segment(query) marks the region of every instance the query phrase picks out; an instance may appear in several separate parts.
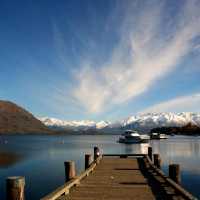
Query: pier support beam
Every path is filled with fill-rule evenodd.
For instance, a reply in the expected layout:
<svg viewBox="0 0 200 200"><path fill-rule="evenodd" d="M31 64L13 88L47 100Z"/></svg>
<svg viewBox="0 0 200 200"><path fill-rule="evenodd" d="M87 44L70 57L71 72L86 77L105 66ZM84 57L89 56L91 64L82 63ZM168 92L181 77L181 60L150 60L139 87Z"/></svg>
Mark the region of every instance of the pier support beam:
<svg viewBox="0 0 200 200"><path fill-rule="evenodd" d="M22 200L26 199L24 197L25 178L20 176L15 176L13 177L8 177L6 180L6 188L7 192L6 199L9 200Z"/></svg>
<svg viewBox="0 0 200 200"><path fill-rule="evenodd" d="M89 168L92 161L92 155L90 154L86 154L85 157L85 169Z"/></svg>
<svg viewBox="0 0 200 200"><path fill-rule="evenodd" d="M154 164L156 167L160 169L161 167L161 159L159 154L153 154L154 160Z"/></svg>
<svg viewBox="0 0 200 200"><path fill-rule="evenodd" d="M151 161L152 161L152 147L148 147L148 155Z"/></svg>
<svg viewBox="0 0 200 200"><path fill-rule="evenodd" d="M66 161L65 163L64 161L65 171L65 181L67 182L72 179L76 176L75 163L74 161Z"/></svg>
<svg viewBox="0 0 200 200"><path fill-rule="evenodd" d="M94 160L96 160L100 155L100 151L98 147L94 147Z"/></svg>
<svg viewBox="0 0 200 200"><path fill-rule="evenodd" d="M181 182L180 169L180 165L178 164L170 164L169 167L169 177L177 183L180 184Z"/></svg>

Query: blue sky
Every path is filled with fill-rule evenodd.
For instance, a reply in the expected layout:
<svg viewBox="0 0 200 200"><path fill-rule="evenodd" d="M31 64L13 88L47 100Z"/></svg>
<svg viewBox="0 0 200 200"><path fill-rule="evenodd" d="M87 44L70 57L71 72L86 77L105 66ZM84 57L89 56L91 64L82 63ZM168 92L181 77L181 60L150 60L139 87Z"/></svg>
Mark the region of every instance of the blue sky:
<svg viewBox="0 0 200 200"><path fill-rule="evenodd" d="M70 120L90 119L95 120L114 120L119 119L142 112L182 112L187 111L200 112L200 1L196 0L136 0L132 1L110 0L79 0L40 1L22 0L17 1L5 0L0 0L0 99L13 101L27 109L37 116L47 116Z"/></svg>

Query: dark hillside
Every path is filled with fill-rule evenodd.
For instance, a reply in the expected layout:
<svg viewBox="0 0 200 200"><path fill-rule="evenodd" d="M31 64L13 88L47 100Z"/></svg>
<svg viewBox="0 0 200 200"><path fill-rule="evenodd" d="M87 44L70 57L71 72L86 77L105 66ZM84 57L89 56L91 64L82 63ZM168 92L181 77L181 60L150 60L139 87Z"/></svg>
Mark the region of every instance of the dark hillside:
<svg viewBox="0 0 200 200"><path fill-rule="evenodd" d="M155 128L151 130L151 133L154 132L169 134L185 135L200 135L200 127L191 123L188 123L188 124L182 127L163 127Z"/></svg>
<svg viewBox="0 0 200 200"><path fill-rule="evenodd" d="M24 109L13 103L8 101L0 101L0 134L13 134L18 133L23 134L46 133L52 133L53 131L51 130L43 124L30 113Z"/></svg>

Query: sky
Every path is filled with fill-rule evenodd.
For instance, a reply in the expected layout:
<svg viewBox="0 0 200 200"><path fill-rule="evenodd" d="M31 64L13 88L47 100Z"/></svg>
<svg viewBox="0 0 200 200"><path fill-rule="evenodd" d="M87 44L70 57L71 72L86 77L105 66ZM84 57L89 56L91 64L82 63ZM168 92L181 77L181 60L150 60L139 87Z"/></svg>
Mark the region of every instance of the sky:
<svg viewBox="0 0 200 200"><path fill-rule="evenodd" d="M79 120L83 119L98 120L111 120L122 119L128 116L146 112L200 112L200 0L194 0L83 0L61 0L57 1L41 0L20 0L16 1L6 0L0 0L0 99L12 101L32 112L36 116L46 116L69 120Z"/></svg>

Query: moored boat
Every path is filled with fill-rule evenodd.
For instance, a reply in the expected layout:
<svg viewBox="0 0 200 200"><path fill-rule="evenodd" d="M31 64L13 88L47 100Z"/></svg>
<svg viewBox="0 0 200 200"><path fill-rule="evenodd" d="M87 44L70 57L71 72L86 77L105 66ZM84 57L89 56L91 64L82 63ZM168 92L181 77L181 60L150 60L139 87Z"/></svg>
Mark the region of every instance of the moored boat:
<svg viewBox="0 0 200 200"><path fill-rule="evenodd" d="M131 144L138 143L145 143L149 142L150 138L149 136L144 134L140 134L136 131L130 130L126 130L125 133L123 133L121 137L120 137L118 142L121 143Z"/></svg>
<svg viewBox="0 0 200 200"><path fill-rule="evenodd" d="M151 133L150 138L153 139L166 139L169 137L165 134L157 133L153 132L155 133Z"/></svg>

